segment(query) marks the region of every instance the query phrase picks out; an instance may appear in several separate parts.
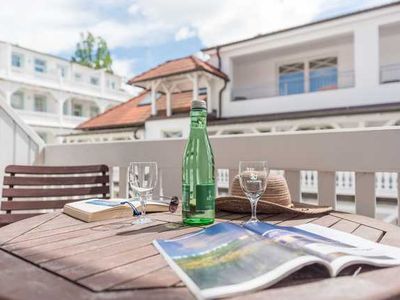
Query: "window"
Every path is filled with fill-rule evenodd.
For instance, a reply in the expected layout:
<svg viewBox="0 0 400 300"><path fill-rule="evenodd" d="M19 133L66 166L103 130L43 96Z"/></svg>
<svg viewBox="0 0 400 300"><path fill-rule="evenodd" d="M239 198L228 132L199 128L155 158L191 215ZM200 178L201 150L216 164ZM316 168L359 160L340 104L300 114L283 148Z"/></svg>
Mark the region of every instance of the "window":
<svg viewBox="0 0 400 300"><path fill-rule="evenodd" d="M47 100L45 96L39 95L35 95L34 98L34 110L38 112L47 112Z"/></svg>
<svg viewBox="0 0 400 300"><path fill-rule="evenodd" d="M34 70L37 72L41 73L45 73L46 71L46 61L41 59L36 58L34 61Z"/></svg>
<svg viewBox="0 0 400 300"><path fill-rule="evenodd" d="M57 67L59 76L61 76L63 78L67 77L66 76L66 67L61 65L58 65Z"/></svg>
<svg viewBox="0 0 400 300"><path fill-rule="evenodd" d="M93 85L97 85L95 86L99 85L99 78L97 77L91 77L90 79L90 83Z"/></svg>
<svg viewBox="0 0 400 300"><path fill-rule="evenodd" d="M16 53L12 53L12 66L14 67L21 68L23 65L23 56L20 54Z"/></svg>
<svg viewBox="0 0 400 300"><path fill-rule="evenodd" d="M279 67L279 95L288 95L295 94L304 93L304 63L295 63L291 64L283 65Z"/></svg>
<svg viewBox="0 0 400 300"><path fill-rule="evenodd" d="M113 80L107 80L107 87L111 89L115 89L114 90L116 89L116 82Z"/></svg>
<svg viewBox="0 0 400 300"><path fill-rule="evenodd" d="M207 95L207 87L202 87L198 89L198 95Z"/></svg>
<svg viewBox="0 0 400 300"><path fill-rule="evenodd" d="M81 104L73 104L72 111L72 115L75 116L79 117L83 116L83 108Z"/></svg>
<svg viewBox="0 0 400 300"><path fill-rule="evenodd" d="M310 77L309 89L311 92L316 91L335 89L337 88L338 79L337 66L337 57L330 57L326 58L309 61Z"/></svg>
<svg viewBox="0 0 400 300"><path fill-rule="evenodd" d="M11 106L16 109L24 109L24 94L21 92L15 92L11 97Z"/></svg>
<svg viewBox="0 0 400 300"><path fill-rule="evenodd" d="M139 102L138 106L142 106L151 104L151 93L148 93L141 102ZM156 95L156 100L158 100L161 96L161 94L157 92Z"/></svg>
<svg viewBox="0 0 400 300"><path fill-rule="evenodd" d="M98 115L99 113L99 108L96 106L91 106L90 109L90 117L94 117Z"/></svg>
<svg viewBox="0 0 400 300"><path fill-rule="evenodd" d="M79 73L75 73L74 76L76 81L81 81L82 77L83 76Z"/></svg>
<svg viewBox="0 0 400 300"><path fill-rule="evenodd" d="M178 131L163 131L162 133L164 138L178 138L183 136L182 131L176 130Z"/></svg>

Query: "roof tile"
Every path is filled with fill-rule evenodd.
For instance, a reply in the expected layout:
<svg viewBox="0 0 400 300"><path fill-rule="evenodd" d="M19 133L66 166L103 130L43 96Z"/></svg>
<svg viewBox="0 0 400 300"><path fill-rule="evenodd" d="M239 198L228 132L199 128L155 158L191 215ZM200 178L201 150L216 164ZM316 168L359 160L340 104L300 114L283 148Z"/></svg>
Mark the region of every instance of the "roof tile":
<svg viewBox="0 0 400 300"><path fill-rule="evenodd" d="M205 71L215 75L226 80L228 79L227 75L221 71L217 68L208 63L193 56L186 57L168 61L153 68L136 76L128 81L129 84L135 84L146 81L163 77L166 77L183 73L187 73L195 71Z"/></svg>
<svg viewBox="0 0 400 300"><path fill-rule="evenodd" d="M141 105L140 104L143 100L150 95L150 91L144 91L144 92L133 98L110 109L99 115L84 122L77 127L77 129L90 130L139 126L143 125L151 116L151 104ZM173 93L171 99L173 113L181 113L190 111L192 96L192 91L186 91L188 92ZM166 99L165 95L162 95L157 101L157 108L160 115L165 115L166 107ZM199 97L200 99L206 100L204 95Z"/></svg>

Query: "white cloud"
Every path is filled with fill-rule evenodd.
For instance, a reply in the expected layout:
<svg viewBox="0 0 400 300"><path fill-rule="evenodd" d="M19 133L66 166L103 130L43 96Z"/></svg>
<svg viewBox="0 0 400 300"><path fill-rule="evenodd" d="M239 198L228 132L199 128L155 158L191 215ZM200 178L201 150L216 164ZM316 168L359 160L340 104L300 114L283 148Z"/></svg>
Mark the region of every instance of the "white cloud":
<svg viewBox="0 0 400 300"><path fill-rule="evenodd" d="M132 78L134 72L135 64L135 59L122 59L114 58L113 61L113 69L114 73L115 73L126 78L128 78L130 75Z"/></svg>
<svg viewBox="0 0 400 300"><path fill-rule="evenodd" d="M221 0L217 1L211 0L193 0L189 1L175 0L139 0L135 2L135 14L140 14L146 17L147 22L157 21L170 28L176 28L177 32L175 38L179 37L183 38L190 32L197 32L198 36L206 46L248 37L290 26L311 21L322 9L322 5L327 1L319 0L309 0L305 1L293 0L270 0L266 1L256 0Z"/></svg>
<svg viewBox="0 0 400 300"><path fill-rule="evenodd" d="M343 7L357 9L361 6L365 7L390 2L386 0L364 0L349 4L349 0L227 0L167 0L137 0L133 5L132 16L144 16L144 22L150 24L155 21L167 30L171 30L176 40L187 38L197 34L205 46L209 46L245 38L309 22L321 13L327 11L334 13Z"/></svg>
<svg viewBox="0 0 400 300"><path fill-rule="evenodd" d="M6 3L2 3L0 11L0 39L18 44L38 50L55 53L67 50L73 49L79 36L79 32L84 30L90 22L97 22L94 15L84 10L79 1L73 0L60 0L56 1L48 0L37 0L33 1L21 0L13 0Z"/></svg>
<svg viewBox="0 0 400 300"><path fill-rule="evenodd" d="M95 1L85 0L12 0L2 4L0 11L0 39L16 43L31 48L51 53L72 52L80 32L90 30L96 35L101 35L107 40L111 49L120 48L128 48L136 46L150 46L173 40L179 41L197 35L206 46L232 41L311 21L316 16L327 9L334 11L343 6L350 6L348 0L192 0L99 0ZM375 5L382 4L389 1L383 0L362 0L353 5Z"/></svg>
<svg viewBox="0 0 400 300"><path fill-rule="evenodd" d="M192 37L196 35L196 32L188 27L186 25L185 27L181 27L176 33L175 36L175 40L178 41L184 40Z"/></svg>

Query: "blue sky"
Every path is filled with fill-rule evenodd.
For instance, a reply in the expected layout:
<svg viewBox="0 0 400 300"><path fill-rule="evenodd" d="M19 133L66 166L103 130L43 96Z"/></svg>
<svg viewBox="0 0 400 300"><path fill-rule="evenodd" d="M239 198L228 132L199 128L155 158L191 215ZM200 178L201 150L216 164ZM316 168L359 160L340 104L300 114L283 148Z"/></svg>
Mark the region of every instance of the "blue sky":
<svg viewBox="0 0 400 300"><path fill-rule="evenodd" d="M198 52L201 48L240 39L329 17L395 1L381 0L96 0L14 0L5 2L0 11L0 40L8 41L30 48L70 58L73 53L80 32L87 31L103 36L109 43L114 61L115 72L127 77L133 76L169 59L185 56Z"/></svg>

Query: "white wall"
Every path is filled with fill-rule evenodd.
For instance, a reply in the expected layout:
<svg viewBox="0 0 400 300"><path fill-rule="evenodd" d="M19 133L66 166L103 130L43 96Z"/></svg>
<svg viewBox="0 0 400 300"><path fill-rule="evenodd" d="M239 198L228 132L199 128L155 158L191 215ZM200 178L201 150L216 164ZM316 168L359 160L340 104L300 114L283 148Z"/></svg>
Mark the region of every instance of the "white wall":
<svg viewBox="0 0 400 300"><path fill-rule="evenodd" d="M354 66L353 51L353 40L352 35L347 35L319 41L294 45L291 46L262 53L254 53L250 55L238 57L233 59L233 76L231 85L233 89L248 88L257 90L257 88L266 88L269 96L275 96L278 89L278 69L280 65L303 62L306 66L310 60L329 57L338 57L338 69L339 75L345 72L353 71Z"/></svg>
<svg viewBox="0 0 400 300"><path fill-rule="evenodd" d="M188 137L190 130L190 117L184 117L182 118L174 118L158 120L154 120L146 121L145 126L145 139L157 139L164 138L163 131L182 131L183 137Z"/></svg>
<svg viewBox="0 0 400 300"><path fill-rule="evenodd" d="M9 108L2 97L0 95L0 175L0 185L1 187L4 173L4 168L10 164L32 164L34 161L40 150L44 145L40 138L31 128L27 126L13 110Z"/></svg>
<svg viewBox="0 0 400 300"><path fill-rule="evenodd" d="M220 51L222 69L231 79L223 96L222 107L222 116L226 117L267 114L363 105L387 103L400 101L400 84L395 83L380 85L380 66L386 62L397 62L400 44L397 37L399 30L395 29L389 42L383 34L381 43L380 36L383 28L389 24L399 23L400 17L400 5L398 5L344 18L339 18L331 21L284 32L222 47ZM355 88L341 89L285 96L266 97L255 100L231 101L234 88L238 86L264 84L269 77L275 80L276 76L268 70L274 70L275 59L266 60L266 55L263 59L260 54L273 54L277 57L293 57L293 52L289 54L282 50L291 48L298 52L300 56L304 54L312 56L321 54L327 50L337 51L341 57L339 61L341 72L353 64ZM339 48L333 45L321 46L331 39L333 40L341 36L352 36L353 45L343 45ZM210 62L217 64L216 49L207 51L211 56ZM245 56L249 57L253 56L254 61L249 60L240 71L240 61ZM303 45L309 45L307 50ZM236 73L238 66L240 72Z"/></svg>

